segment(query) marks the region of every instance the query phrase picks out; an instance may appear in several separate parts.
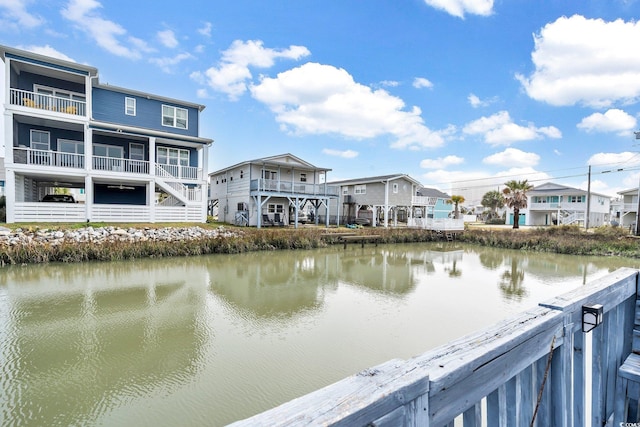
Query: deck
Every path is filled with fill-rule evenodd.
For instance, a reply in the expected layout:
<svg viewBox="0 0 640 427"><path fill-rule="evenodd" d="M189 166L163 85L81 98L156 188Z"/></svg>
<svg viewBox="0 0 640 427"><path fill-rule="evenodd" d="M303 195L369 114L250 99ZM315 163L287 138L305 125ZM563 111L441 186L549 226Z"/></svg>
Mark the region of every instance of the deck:
<svg viewBox="0 0 640 427"><path fill-rule="evenodd" d="M360 426L451 426L455 425L472 426L596 426L612 425L618 368L630 352L638 287L638 269L623 268L577 289L503 321L492 327L457 340L408 360L393 360L369 369L248 419L236 422L232 426L288 426L311 425ZM601 303L604 307L603 322L590 333L582 333L582 305Z"/></svg>

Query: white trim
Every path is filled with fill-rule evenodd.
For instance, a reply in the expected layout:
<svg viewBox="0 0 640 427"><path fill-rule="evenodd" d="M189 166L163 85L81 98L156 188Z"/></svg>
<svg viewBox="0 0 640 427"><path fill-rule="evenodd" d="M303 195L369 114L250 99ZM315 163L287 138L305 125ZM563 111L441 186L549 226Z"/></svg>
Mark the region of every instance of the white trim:
<svg viewBox="0 0 640 427"><path fill-rule="evenodd" d="M161 111L161 125L167 127L171 127L179 129L183 129L188 130L188 109L169 105L162 104ZM185 119L184 117L185 127L178 126L178 111L181 110L185 112ZM168 116L170 115L165 116L165 108L173 109L173 116ZM173 125L165 124L165 117L172 118Z"/></svg>
<svg viewBox="0 0 640 427"><path fill-rule="evenodd" d="M76 101L86 101L86 95L83 93L75 92L58 88L50 87L43 85L38 84L34 84L34 93L38 94L40 89L46 90L51 92L51 95L57 97L62 98L66 97L59 94L69 95L68 99Z"/></svg>
<svg viewBox="0 0 640 427"><path fill-rule="evenodd" d="M35 149L42 150L39 148L35 148L32 146L34 142L33 139L33 133L35 132L39 132L47 135L47 146L46 150L50 150L51 144L51 139L50 132L37 129L30 129L30 138L29 142L30 142L29 146L31 149ZM35 143L42 144L42 142L41 142L37 142Z"/></svg>
<svg viewBox="0 0 640 427"><path fill-rule="evenodd" d="M135 98L131 97L125 97L125 115L132 116L136 116L137 109L137 103ZM131 111L130 113L130 108L129 101L132 101Z"/></svg>
<svg viewBox="0 0 640 427"><path fill-rule="evenodd" d="M129 142L129 159L131 160L135 160L144 161L144 144L140 143ZM134 146L138 146L141 148L142 152L142 158L138 159L135 159L131 157L132 153L132 147Z"/></svg>

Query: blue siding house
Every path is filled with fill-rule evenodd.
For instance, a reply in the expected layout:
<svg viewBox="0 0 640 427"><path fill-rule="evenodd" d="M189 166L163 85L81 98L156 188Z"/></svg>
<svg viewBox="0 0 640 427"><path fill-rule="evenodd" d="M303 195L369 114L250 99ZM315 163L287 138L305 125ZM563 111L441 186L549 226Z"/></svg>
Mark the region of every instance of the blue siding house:
<svg viewBox="0 0 640 427"><path fill-rule="evenodd" d="M0 180L7 202L7 222L75 222L96 221L119 222L168 222L177 221L202 222L206 221L208 149L213 140L199 136L199 115L205 106L188 102L99 83L96 68L0 45L0 74L3 78L3 121L0 127ZM76 203L45 202L45 195L61 192L73 195Z"/></svg>

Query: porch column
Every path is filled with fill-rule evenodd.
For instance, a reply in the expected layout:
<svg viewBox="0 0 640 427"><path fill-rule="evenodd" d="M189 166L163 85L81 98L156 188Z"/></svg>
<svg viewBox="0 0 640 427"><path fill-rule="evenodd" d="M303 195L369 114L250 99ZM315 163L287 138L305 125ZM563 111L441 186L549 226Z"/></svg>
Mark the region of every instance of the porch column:
<svg viewBox="0 0 640 427"><path fill-rule="evenodd" d="M9 165L13 165L14 161L13 148L14 141L13 134L13 115L10 113L5 113L4 118L4 147L5 168Z"/></svg>
<svg viewBox="0 0 640 427"><path fill-rule="evenodd" d="M93 170L93 152L92 137L93 133L91 129L88 125L85 125L84 134L84 142L85 170L89 171ZM85 186L85 192L87 189Z"/></svg>
<svg viewBox="0 0 640 427"><path fill-rule="evenodd" d="M146 203L149 208L149 217L150 222L155 223L156 221L156 216L155 211L156 213L155 192L155 180L152 179L151 181L147 183L146 187L147 193L147 198Z"/></svg>
<svg viewBox="0 0 640 427"><path fill-rule="evenodd" d="M149 174L155 177L156 173L156 169L155 165L156 159L155 153L156 155L156 138L154 137L150 137L149 140L149 169L150 167Z"/></svg>
<svg viewBox="0 0 640 427"><path fill-rule="evenodd" d="M6 223L15 223L15 185L15 172L11 169L6 169L5 184L6 218Z"/></svg>
<svg viewBox="0 0 640 427"><path fill-rule="evenodd" d="M93 181L91 176L87 175L85 178L85 214L87 222L92 220L92 211L94 200L94 196Z"/></svg>
<svg viewBox="0 0 640 427"><path fill-rule="evenodd" d="M384 209L384 228L388 228L389 223L388 219L389 213L389 180L385 181L385 188Z"/></svg>

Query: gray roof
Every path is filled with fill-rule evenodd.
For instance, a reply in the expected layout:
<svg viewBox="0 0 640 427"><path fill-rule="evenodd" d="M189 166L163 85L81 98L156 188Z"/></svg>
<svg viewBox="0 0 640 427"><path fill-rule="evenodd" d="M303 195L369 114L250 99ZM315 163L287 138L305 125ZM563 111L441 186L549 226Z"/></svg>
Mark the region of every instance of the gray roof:
<svg viewBox="0 0 640 427"><path fill-rule="evenodd" d="M446 199L450 199L449 195L439 190L434 188L430 188L422 187L417 191L417 195L419 196L430 197L436 197Z"/></svg>
<svg viewBox="0 0 640 427"><path fill-rule="evenodd" d="M378 182L385 182L390 180L403 178L411 182L416 185L420 186L421 184L416 180L405 174L393 174L391 175L385 175L370 177L365 177L347 180L335 181L328 182L328 184L333 185L350 185L371 183Z"/></svg>

